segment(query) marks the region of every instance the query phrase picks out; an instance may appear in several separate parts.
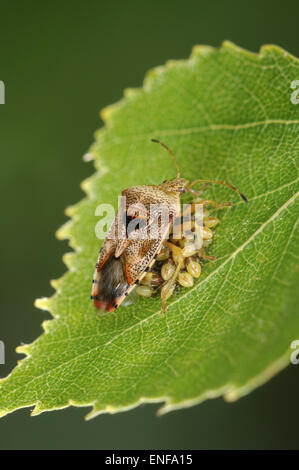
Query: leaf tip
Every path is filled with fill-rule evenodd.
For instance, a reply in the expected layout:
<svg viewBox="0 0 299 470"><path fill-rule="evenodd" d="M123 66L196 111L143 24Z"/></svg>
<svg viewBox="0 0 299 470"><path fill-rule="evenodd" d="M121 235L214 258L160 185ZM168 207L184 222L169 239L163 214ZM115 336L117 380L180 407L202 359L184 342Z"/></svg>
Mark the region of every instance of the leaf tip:
<svg viewBox="0 0 299 470"><path fill-rule="evenodd" d="M237 384L233 385L225 392L223 397L225 401L229 402L233 402L246 395L256 388L262 385L268 381L289 364L289 351L276 361L272 363L265 369L259 374L248 381L244 384Z"/></svg>
<svg viewBox="0 0 299 470"><path fill-rule="evenodd" d="M23 344L19 345L16 349L16 352L19 354L24 354L28 357L30 354L30 345L28 344ZM19 360L18 362L20 362Z"/></svg>
<svg viewBox="0 0 299 470"><path fill-rule="evenodd" d="M195 58L199 56L203 56L203 57L207 56L213 52L214 52L215 49L213 47L204 45L196 45L192 47L191 54L190 58Z"/></svg>
<svg viewBox="0 0 299 470"><path fill-rule="evenodd" d="M68 221L59 228L55 233L56 238L59 240L61 240L68 239L70 235L70 228L72 224L72 220Z"/></svg>
<svg viewBox="0 0 299 470"><path fill-rule="evenodd" d="M95 155L93 153L89 152L88 152L84 154L82 158L83 161L85 162L89 162L94 160L95 159Z"/></svg>
<svg viewBox="0 0 299 470"><path fill-rule="evenodd" d="M103 121L106 125L110 123L111 118L115 112L116 111L118 110L121 105L123 101L123 99L121 99L121 100L114 104L112 104L101 109L100 114L100 116Z"/></svg>
<svg viewBox="0 0 299 470"><path fill-rule="evenodd" d="M42 411L40 407L40 405L41 404L37 403L32 411L31 410L30 416L34 417L35 416L39 415L43 412Z"/></svg>
<svg viewBox="0 0 299 470"><path fill-rule="evenodd" d="M50 284L53 288L54 289L57 291L59 287L59 281L61 280L57 279L52 279L54 280L50 280Z"/></svg>
<svg viewBox="0 0 299 470"><path fill-rule="evenodd" d="M46 320L42 322L42 325L41 325L45 333L49 333L51 329L51 328L53 325L53 321L52 319L50 320ZM59 315L55 315L55 319L59 319ZM52 314L54 317L53 313Z"/></svg>
<svg viewBox="0 0 299 470"><path fill-rule="evenodd" d="M0 411L0 418L1 418L7 415L9 413L7 411L1 410Z"/></svg>
<svg viewBox="0 0 299 470"><path fill-rule="evenodd" d="M76 253L74 252L67 252L69 253L65 253L62 257L62 259L64 263L67 267L69 271L72 271L73 265L72 267L72 262L73 258ZM77 250L77 254L78 252L80 250Z"/></svg>
<svg viewBox="0 0 299 470"><path fill-rule="evenodd" d="M37 298L34 303L34 306L39 309L46 311L50 311L50 305L51 303L49 298L47 297L43 297L41 298Z"/></svg>
<svg viewBox="0 0 299 470"><path fill-rule="evenodd" d="M130 98L134 98L139 93L139 89L137 88L126 88L123 93L125 98L130 99Z"/></svg>

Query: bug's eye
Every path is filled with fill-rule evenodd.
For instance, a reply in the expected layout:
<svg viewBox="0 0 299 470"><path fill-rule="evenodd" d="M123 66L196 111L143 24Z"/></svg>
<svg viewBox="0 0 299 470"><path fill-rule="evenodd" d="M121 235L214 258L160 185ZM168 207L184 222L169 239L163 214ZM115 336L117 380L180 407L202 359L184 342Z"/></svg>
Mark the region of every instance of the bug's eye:
<svg viewBox="0 0 299 470"><path fill-rule="evenodd" d="M184 187L180 187L179 190L181 194L184 194L185 192L185 188Z"/></svg>

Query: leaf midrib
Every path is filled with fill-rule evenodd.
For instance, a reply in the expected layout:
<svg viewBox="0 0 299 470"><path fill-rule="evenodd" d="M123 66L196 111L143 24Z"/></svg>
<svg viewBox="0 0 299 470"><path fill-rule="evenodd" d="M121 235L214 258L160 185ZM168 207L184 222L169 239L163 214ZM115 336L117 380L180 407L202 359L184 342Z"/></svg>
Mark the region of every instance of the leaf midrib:
<svg viewBox="0 0 299 470"><path fill-rule="evenodd" d="M155 135L164 136L174 136L194 134L204 132L222 130L231 130L236 131L260 126L277 125L294 125L299 124L299 120L268 119L267 120L248 122L250 123L236 124L212 124L205 126L187 128L177 129L158 129L154 131ZM153 132L149 133L143 134L135 134L123 136L115 139L111 138L109 140L109 144L101 144L101 147L110 147L114 144L126 143L127 142L132 142L143 139L151 139L153 136Z"/></svg>

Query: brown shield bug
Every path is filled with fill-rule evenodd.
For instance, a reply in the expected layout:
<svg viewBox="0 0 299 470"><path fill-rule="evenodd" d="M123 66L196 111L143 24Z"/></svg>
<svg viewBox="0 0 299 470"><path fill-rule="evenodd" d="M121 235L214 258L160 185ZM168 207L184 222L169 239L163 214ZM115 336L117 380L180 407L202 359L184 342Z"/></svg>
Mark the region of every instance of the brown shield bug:
<svg viewBox="0 0 299 470"><path fill-rule="evenodd" d="M137 288L138 294L146 297L151 296L154 287L161 287L162 307L165 312L165 302L172 294L176 283L186 287L191 287L195 279L200 276L201 268L198 258L214 259L204 254L204 247L208 245L211 240L213 233L211 229L218 223L218 219L211 216L206 210L203 219L204 223L197 227L194 223L194 212L198 204L202 207L211 206L216 209L231 207L231 203L219 204L211 200L197 200L191 204L186 214L181 214L181 195L187 192L196 197L201 196L201 191L194 191L193 186L198 183L204 183L203 187L207 184L214 183L226 186L237 192L246 203L246 198L236 187L222 181L217 181L197 179L191 183L180 176L180 170L175 157L169 148L161 142L152 138L152 141L161 145L168 151L175 164L177 171L176 179L165 181L159 185L153 185L135 186L124 190L121 196L126 200L121 205L104 242L99 254L93 279L91 298L94 302L95 307L110 312L117 308L131 291L139 284ZM195 230L186 232L179 241L174 240L173 230L175 226L181 226L183 217L189 217L189 222L193 223ZM159 265L159 272L151 271L156 261ZM198 234L200 230L201 243L195 243Z"/></svg>

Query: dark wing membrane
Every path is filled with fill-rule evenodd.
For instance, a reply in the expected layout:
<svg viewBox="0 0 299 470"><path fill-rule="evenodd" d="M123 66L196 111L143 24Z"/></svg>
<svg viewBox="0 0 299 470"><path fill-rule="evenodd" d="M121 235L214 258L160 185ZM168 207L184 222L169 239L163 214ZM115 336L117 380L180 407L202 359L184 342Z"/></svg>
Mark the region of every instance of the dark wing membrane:
<svg viewBox="0 0 299 470"><path fill-rule="evenodd" d="M99 271L96 268L93 281L92 298L96 307L99 309L104 309L108 311L113 311L119 304L119 299L124 297L129 287L125 277L125 265L124 256L117 258L112 254Z"/></svg>
<svg viewBox="0 0 299 470"><path fill-rule="evenodd" d="M154 264L155 260L155 256L159 251L168 233L168 229L159 239L151 240L145 240L141 242L132 241L125 250L123 254L117 259L113 252L106 262L100 269L96 268L94 275L92 291L92 297L96 308L111 312L120 305L128 294L133 290L136 285L137 281L141 280L146 273L146 269Z"/></svg>

